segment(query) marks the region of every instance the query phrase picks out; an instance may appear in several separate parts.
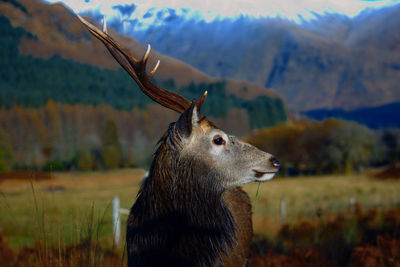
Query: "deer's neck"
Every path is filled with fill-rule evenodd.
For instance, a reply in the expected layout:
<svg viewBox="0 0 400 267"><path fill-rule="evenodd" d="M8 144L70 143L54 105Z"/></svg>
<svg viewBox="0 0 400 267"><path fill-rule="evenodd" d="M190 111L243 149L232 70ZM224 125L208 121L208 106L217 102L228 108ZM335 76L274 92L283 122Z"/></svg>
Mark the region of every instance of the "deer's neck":
<svg viewBox="0 0 400 267"><path fill-rule="evenodd" d="M137 200L132 209L130 218L128 222L128 229L127 238L129 251L129 242L134 243L138 250L138 255L147 250L162 257L168 257L163 260L177 265L206 266L214 265L221 261L221 254L228 251L236 241L234 221L231 213L222 201L223 190L215 183L216 177L207 167L195 159L187 161L180 161L171 156L161 159L156 157L148 177L142 187ZM129 240L129 234L133 239Z"/></svg>

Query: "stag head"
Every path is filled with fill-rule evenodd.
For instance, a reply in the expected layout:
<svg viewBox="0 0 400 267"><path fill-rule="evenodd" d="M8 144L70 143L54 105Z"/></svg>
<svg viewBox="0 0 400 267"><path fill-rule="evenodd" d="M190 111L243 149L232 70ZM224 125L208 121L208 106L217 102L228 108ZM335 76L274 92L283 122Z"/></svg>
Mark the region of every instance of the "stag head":
<svg viewBox="0 0 400 267"><path fill-rule="evenodd" d="M218 128L205 117L200 114L200 109L195 100L190 107L184 111L176 123L171 126L166 139L167 144L172 147L180 149L179 153L181 158L187 160L188 158L195 161L200 161L212 172L216 182L225 189L231 188L252 182L256 182L266 181L273 178L276 173L279 169L279 161L269 154L260 150L249 144L241 141L236 137L227 134Z"/></svg>

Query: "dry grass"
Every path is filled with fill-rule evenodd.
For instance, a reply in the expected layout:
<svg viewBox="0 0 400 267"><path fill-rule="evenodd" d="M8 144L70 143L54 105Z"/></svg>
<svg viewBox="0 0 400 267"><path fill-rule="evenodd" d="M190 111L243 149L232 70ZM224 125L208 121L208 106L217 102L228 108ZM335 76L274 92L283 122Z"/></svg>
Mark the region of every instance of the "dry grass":
<svg viewBox="0 0 400 267"><path fill-rule="evenodd" d="M65 173L55 174L55 180L30 183L25 181L5 181L0 184L0 225L7 241L12 247L17 249L23 246L33 244L34 240L40 239L44 244L53 245L76 243L80 242L85 235L92 234L97 239L110 246L112 245L111 209L110 205L113 195L119 195L122 208L130 208L136 197L140 181L144 174L142 170L129 169L106 172L80 173ZM348 208L350 198L354 197L358 203L365 207L376 206L389 206L400 201L400 180L377 180L361 175L353 176L337 176L286 178L280 178L261 184L257 198L256 195L258 184L250 184L245 186L245 190L249 193L253 204L253 221L256 233L273 238L281 226L279 211L281 199L285 199L287 207L287 215L286 222L292 223L297 222L300 217L314 218L317 210L325 214L333 214ZM49 187L57 187L65 190L60 192L48 191ZM126 228L124 222L126 218L122 215L122 229Z"/></svg>
<svg viewBox="0 0 400 267"><path fill-rule="evenodd" d="M12 247L17 249L25 245L31 245L36 240L44 240L44 243L57 244L79 243L87 235L92 234L107 244L112 245L112 231L111 200L114 195L119 195L122 208L130 208L136 197L140 180L145 175L143 170L119 170L110 172L76 173L65 173L55 174L55 180L41 181L31 183L27 181L13 181L7 180L0 184L0 225L7 241ZM65 191L56 192L48 189L56 187ZM122 217L122 223L126 218ZM122 224L122 229L126 228Z"/></svg>
<svg viewBox="0 0 400 267"><path fill-rule="evenodd" d="M400 180L377 180L364 175L338 176L333 175L331 176L299 177L297 178L280 178L261 184L257 198L256 195L258 185L253 183L245 186L253 205L253 222L256 233L273 238L276 234L281 226L280 205L281 200L285 200L287 213L286 222L290 223L294 223L303 217L311 219L315 218L318 213L326 215L333 214L349 210L350 198L354 198L357 203L366 208L374 207L381 208L386 208L400 203Z"/></svg>

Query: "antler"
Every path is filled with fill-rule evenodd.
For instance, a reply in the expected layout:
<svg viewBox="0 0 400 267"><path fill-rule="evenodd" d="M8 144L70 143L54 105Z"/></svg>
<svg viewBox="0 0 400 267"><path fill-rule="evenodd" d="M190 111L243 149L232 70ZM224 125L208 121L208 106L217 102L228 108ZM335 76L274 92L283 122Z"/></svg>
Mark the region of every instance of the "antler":
<svg viewBox="0 0 400 267"><path fill-rule="evenodd" d="M78 15L77 15L80 20L86 27L90 33L100 40L104 44L111 54L117 61L129 74L136 82L144 93L153 100L166 107L181 113L190 106L191 102L179 94L175 93L160 87L155 84L150 80L158 68L160 62L159 60L153 70L148 74L146 74L146 66L151 48L148 44L147 50L142 59L138 60L129 54L120 44L107 34L107 28L104 18L103 25L103 31L102 31ZM206 91L203 96L199 99L198 104L199 108L204 101L207 94Z"/></svg>

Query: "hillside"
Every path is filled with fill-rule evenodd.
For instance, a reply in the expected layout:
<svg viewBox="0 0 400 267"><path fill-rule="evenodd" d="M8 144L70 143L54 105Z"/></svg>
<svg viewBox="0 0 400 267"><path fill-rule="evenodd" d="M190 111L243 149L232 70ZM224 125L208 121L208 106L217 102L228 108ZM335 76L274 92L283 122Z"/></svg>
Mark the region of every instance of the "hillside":
<svg viewBox="0 0 400 267"><path fill-rule="evenodd" d="M50 99L63 103L75 104L80 103L96 105L106 103L118 109L130 110L134 107L144 108L150 101L139 91L131 78L116 65L115 61L101 43L93 38L70 11L61 4L48 5L40 1L4 1L0 2L1 25L3 34L2 45L2 76L1 86L5 89L0 96L0 105L10 107L16 104L35 107L43 105ZM244 109L247 113L252 126L256 128L274 124L287 118L284 103L276 94L258 85L244 82L211 78L205 74L181 62L154 52L148 65L152 66L157 58L161 59L161 65L155 77L157 81L172 90L178 90L189 99L198 98L206 89L210 92L204 108L205 114L215 117L225 117L231 108ZM125 47L131 48L131 53L138 57L138 53L143 53L143 46L133 39L111 32Z"/></svg>
<svg viewBox="0 0 400 267"><path fill-rule="evenodd" d="M33 39L23 38L19 46L20 52L25 55L31 55L43 58L49 58L56 55L83 63L89 63L104 68L110 68L117 69L119 66L100 42L90 35L71 11L61 4L48 4L38 0L0 0L0 13L6 16L11 22L13 26L20 26L37 37L37 39ZM168 81L172 78L177 86L181 87L193 82L197 84L201 82L208 83L216 82L220 80L211 77L182 62L167 56L162 55L153 50L150 56L149 62L149 66L154 65L159 58L161 60L161 64L157 72L156 78L161 81ZM228 91L233 92L243 98L249 99L259 95L265 95L279 97L276 93L265 89L260 85L242 82L228 79ZM144 51L144 46L132 38L117 33L111 30L111 35L114 37L135 56L140 57ZM246 87L250 89L248 93L241 92L242 87ZM21 6L28 12L25 13L19 6Z"/></svg>
<svg viewBox="0 0 400 267"><path fill-rule="evenodd" d="M347 110L370 106L377 106L400 101L400 65L400 5L385 8L366 10L356 17L352 18L337 14L316 15L314 20L300 24L277 18L264 18L256 19L244 16L234 19L225 18L208 22L180 17L170 10L148 12L152 16L162 18L149 28L135 27L138 21L132 21L132 27L125 27L127 33L136 36L140 41L153 43L157 50L186 62L214 77L227 77L254 82L272 89L283 95L291 109L299 111L324 108L325 109L339 108ZM112 23L117 28L121 28L117 20Z"/></svg>

